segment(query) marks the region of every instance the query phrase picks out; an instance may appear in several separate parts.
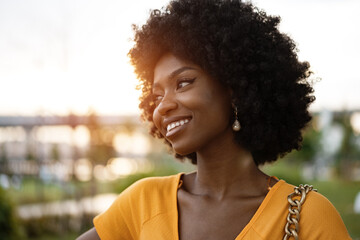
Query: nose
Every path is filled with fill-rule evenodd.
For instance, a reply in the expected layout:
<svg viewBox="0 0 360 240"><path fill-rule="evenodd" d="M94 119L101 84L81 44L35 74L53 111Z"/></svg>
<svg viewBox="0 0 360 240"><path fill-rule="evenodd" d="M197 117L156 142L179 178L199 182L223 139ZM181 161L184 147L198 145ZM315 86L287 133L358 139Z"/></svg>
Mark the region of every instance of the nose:
<svg viewBox="0 0 360 240"><path fill-rule="evenodd" d="M156 110L158 111L160 115L165 115L170 111L175 109L179 106L178 105L173 99L166 98L164 97L160 104L158 106Z"/></svg>

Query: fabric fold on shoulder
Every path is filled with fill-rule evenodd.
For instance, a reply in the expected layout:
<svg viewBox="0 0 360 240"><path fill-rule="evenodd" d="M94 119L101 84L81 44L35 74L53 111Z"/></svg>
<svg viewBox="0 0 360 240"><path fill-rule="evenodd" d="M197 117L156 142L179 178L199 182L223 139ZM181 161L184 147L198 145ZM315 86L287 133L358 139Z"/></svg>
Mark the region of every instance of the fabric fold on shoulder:
<svg viewBox="0 0 360 240"><path fill-rule="evenodd" d="M176 203L171 200L177 189L179 179L182 173L179 174L165 177L151 177L142 179L131 185L120 194L108 210L94 218L94 225L101 239L141 239L144 223L148 223L152 219L163 214L167 215L167 214L176 212Z"/></svg>

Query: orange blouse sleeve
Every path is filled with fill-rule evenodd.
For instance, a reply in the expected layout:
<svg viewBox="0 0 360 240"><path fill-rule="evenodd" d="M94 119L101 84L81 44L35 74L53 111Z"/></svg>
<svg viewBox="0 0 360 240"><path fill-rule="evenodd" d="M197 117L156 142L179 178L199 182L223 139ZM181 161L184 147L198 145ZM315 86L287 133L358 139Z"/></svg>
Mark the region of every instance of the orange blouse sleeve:
<svg viewBox="0 0 360 240"><path fill-rule="evenodd" d="M336 240L340 239L344 240L351 239L338 211L335 208L330 202L329 200L322 195L316 192L312 191L308 195L303 205L300 215L300 233L299 237L302 239L317 239Z"/></svg>
<svg viewBox="0 0 360 240"><path fill-rule="evenodd" d="M125 239L137 239L137 236L140 230L140 226L141 226L139 217L135 218L131 216L139 216L139 214L135 212L137 208L136 196L138 196L141 191L141 182L137 182L122 192L117 198L107 211L95 217L93 221L95 227L98 234L102 240ZM132 200L135 198L135 201Z"/></svg>
<svg viewBox="0 0 360 240"><path fill-rule="evenodd" d="M97 232L102 240L124 239L128 240L151 239L159 239L159 237L150 237L152 236L164 235L164 232L170 234L165 239L173 239L174 229L171 224L177 222L176 197L178 183L181 173L173 176L163 177L155 177L142 179L133 184L121 193L107 211L95 217L93 222Z"/></svg>

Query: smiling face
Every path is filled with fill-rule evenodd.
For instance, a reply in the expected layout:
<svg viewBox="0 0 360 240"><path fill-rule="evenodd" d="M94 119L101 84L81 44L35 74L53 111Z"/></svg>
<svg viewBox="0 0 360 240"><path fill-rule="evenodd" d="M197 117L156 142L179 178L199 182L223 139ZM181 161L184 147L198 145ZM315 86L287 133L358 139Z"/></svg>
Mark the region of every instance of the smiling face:
<svg viewBox="0 0 360 240"><path fill-rule="evenodd" d="M231 114L231 104L229 91L216 80L212 78L197 65L180 59L169 53L162 56L155 66L154 73L154 80L152 92L154 96L154 100L156 107L153 113L153 120L155 125L161 133L171 144L177 154L184 155L199 151L207 147L216 146L216 142L225 137L233 137L233 133L229 122L229 118Z"/></svg>

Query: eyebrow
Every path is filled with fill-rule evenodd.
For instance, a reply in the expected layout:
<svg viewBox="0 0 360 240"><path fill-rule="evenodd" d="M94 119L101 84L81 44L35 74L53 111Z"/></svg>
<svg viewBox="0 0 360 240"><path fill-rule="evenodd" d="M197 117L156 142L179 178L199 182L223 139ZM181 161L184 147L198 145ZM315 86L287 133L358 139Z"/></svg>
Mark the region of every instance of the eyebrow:
<svg viewBox="0 0 360 240"><path fill-rule="evenodd" d="M168 79L174 78L174 77L187 70L192 70L196 69L191 67L185 66L183 67L182 67L172 72L168 77Z"/></svg>
<svg viewBox="0 0 360 240"><path fill-rule="evenodd" d="M167 79L171 79L183 72L189 70L195 70L195 68L187 66L185 66L180 68L176 70L175 70L171 73L169 75L167 78ZM153 88L159 87L158 86L158 84L156 83L154 83L152 87Z"/></svg>

